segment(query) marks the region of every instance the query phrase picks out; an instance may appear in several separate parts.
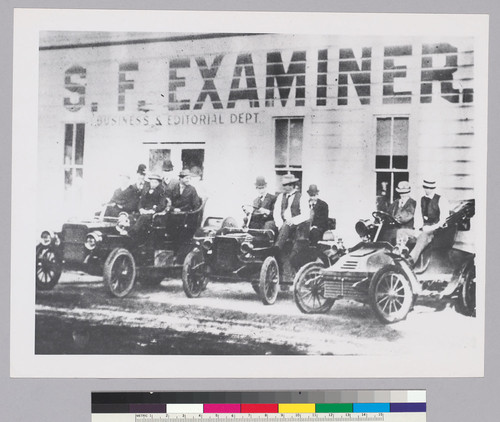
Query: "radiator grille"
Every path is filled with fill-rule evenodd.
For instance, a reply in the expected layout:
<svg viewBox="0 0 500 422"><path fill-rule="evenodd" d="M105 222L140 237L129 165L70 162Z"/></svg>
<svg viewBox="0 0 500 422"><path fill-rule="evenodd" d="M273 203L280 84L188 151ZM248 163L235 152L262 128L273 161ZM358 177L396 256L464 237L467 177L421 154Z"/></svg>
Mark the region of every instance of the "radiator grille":
<svg viewBox="0 0 500 422"><path fill-rule="evenodd" d="M216 259L217 267L221 269L227 270L231 270L235 269L238 265L238 260L236 255L238 251L238 242L233 239L217 239L214 243L214 249L216 252Z"/></svg>
<svg viewBox="0 0 500 422"><path fill-rule="evenodd" d="M359 272L354 273L342 272L324 272L323 277L325 281L325 297L330 298L337 298L341 297L361 300L367 298L367 290L360 290L352 288L354 284L368 277L369 273Z"/></svg>
<svg viewBox="0 0 500 422"><path fill-rule="evenodd" d="M63 259L67 262L74 262L81 263L85 260L86 252L84 245L88 229L86 226L64 226L63 229L61 238L63 245Z"/></svg>

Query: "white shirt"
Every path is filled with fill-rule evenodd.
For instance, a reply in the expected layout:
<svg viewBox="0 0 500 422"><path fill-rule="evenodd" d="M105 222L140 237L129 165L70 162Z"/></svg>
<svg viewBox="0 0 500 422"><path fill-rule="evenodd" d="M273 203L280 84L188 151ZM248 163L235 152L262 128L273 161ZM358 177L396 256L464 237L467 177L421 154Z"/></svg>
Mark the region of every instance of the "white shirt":
<svg viewBox="0 0 500 422"><path fill-rule="evenodd" d="M290 222L293 225L297 225L310 219L310 209L308 199L303 195L301 195L300 202L300 214L292 218L291 210L291 206L293 202L294 196L299 191L295 191L289 194L288 205L284 212L284 216L285 220ZM286 194L282 193L278 195L274 208L273 213L273 218L276 225L279 229L285 222L281 215L281 211L283 199Z"/></svg>

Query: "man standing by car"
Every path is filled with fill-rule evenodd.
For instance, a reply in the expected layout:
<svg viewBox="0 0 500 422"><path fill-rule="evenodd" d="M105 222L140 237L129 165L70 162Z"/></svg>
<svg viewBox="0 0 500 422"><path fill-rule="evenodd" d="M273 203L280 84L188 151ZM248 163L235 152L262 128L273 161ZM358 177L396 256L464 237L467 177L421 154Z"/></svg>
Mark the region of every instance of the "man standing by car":
<svg viewBox="0 0 500 422"><path fill-rule="evenodd" d="M435 193L436 185L436 181L432 178L427 178L423 180L423 186L425 195L421 197L419 207L417 207L415 219L417 227L421 226L416 242L415 246L410 253L410 257L414 265L416 263L420 255L427 245L433 241L435 230L441 227L449 216L450 212L448 201L443 197Z"/></svg>
<svg viewBox="0 0 500 422"><path fill-rule="evenodd" d="M309 238L311 245L316 245L318 241L322 239L324 233L328 228L328 217L329 211L328 204L324 201L318 198L319 192L317 185L311 184L308 189L307 192L309 196L310 220L310 225Z"/></svg>
<svg viewBox="0 0 500 422"><path fill-rule="evenodd" d="M284 192L279 194L276 200L273 213L274 222L278 230L278 234L275 246L282 252L285 244L288 239L292 239L294 243L299 239L307 239L309 226L309 220L310 216L308 200L302 196L298 189L298 185L299 179L291 174L285 174L282 178L282 183Z"/></svg>
<svg viewBox="0 0 500 422"><path fill-rule="evenodd" d="M249 229L256 229L273 228L273 212L276 196L267 192L267 183L264 177L258 176L256 179L255 185L258 195L254 200L252 205L243 207L244 211L250 215L250 221L248 225Z"/></svg>
<svg viewBox="0 0 500 422"><path fill-rule="evenodd" d="M197 193L195 188L190 185L190 174L189 170L185 169L180 172L179 177L179 183L173 188L171 200L172 200L172 206L175 212L186 212L193 211L200 207L201 203L201 200Z"/></svg>

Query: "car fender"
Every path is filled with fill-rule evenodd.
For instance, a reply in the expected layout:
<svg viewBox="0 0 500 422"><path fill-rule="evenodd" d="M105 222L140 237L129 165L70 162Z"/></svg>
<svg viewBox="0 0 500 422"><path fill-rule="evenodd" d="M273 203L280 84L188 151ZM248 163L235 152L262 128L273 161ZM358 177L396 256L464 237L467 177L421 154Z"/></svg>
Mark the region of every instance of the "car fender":
<svg viewBox="0 0 500 422"><path fill-rule="evenodd" d="M416 277L416 276L407 261L399 256L395 257L391 255L393 259L395 265L399 267L407 276L412 286L413 294L420 294L422 290L421 286Z"/></svg>

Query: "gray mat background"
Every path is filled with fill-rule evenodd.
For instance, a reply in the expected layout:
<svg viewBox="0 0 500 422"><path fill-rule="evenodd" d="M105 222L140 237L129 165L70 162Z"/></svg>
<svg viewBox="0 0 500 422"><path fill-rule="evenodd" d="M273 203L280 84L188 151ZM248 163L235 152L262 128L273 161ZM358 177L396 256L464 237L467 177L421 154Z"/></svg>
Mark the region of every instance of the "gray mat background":
<svg viewBox="0 0 500 422"><path fill-rule="evenodd" d="M500 283L497 279L499 267L497 248L500 242L500 189L500 165L500 144L496 141L500 126L498 97L500 93L499 71L500 53L498 46L500 39L500 2L496 0L304 0L273 1L267 0L143 0L139 2L131 0L34 0L30 1L0 0L0 237L0 399L2 403L0 419L6 421L66 422L70 417L72 421L90 421L90 395L91 391L166 390L295 390L318 389L427 389L428 421L469 421L494 420L498 405L497 390L500 386L500 344L498 332L500 309ZM473 379L440 379L436 378L418 379L223 379L116 380L110 379L11 379L9 375L10 297L10 223L11 159L12 47L13 7L44 8L83 8L221 10L295 11L419 13L490 13L488 164L487 265L485 367L485 377Z"/></svg>

